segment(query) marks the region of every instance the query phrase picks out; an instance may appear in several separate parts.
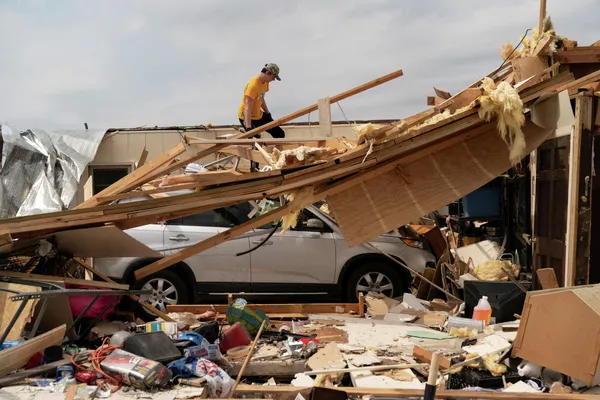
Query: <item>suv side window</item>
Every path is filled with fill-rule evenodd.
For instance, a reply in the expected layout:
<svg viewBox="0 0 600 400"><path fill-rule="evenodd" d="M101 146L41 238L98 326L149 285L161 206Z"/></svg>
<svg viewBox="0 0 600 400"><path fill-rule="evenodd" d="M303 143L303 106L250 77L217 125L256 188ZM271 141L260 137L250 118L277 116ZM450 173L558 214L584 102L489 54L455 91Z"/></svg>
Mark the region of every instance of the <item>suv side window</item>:
<svg viewBox="0 0 600 400"><path fill-rule="evenodd" d="M169 224L174 225L200 226L211 227L224 227L228 228L234 225L234 224L226 219L214 210L210 210L205 212L191 215L169 221Z"/></svg>

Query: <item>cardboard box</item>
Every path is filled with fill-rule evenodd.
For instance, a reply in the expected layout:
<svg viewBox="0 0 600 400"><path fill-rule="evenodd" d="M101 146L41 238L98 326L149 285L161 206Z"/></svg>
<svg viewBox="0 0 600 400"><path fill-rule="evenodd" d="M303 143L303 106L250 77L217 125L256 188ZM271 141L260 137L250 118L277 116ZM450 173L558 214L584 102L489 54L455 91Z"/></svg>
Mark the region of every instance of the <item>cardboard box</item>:
<svg viewBox="0 0 600 400"><path fill-rule="evenodd" d="M527 294L520 325L512 353L513 357L519 357L578 379L592 386L600 384L600 284L570 288L562 288L531 292Z"/></svg>

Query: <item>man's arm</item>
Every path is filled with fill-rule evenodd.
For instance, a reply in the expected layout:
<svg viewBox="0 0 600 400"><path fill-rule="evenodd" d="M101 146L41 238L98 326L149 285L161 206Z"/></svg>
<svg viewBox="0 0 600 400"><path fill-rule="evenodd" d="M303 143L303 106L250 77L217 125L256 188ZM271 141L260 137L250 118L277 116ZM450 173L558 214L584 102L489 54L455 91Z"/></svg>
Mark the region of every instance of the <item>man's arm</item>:
<svg viewBox="0 0 600 400"><path fill-rule="evenodd" d="M252 124L251 123L251 111L254 100L250 97L245 95L244 100L245 98L244 113L244 118L245 116L244 123L245 124L244 128L251 129Z"/></svg>
<svg viewBox="0 0 600 400"><path fill-rule="evenodd" d="M262 108L264 112L270 114L270 112L265 99L263 98Z"/></svg>

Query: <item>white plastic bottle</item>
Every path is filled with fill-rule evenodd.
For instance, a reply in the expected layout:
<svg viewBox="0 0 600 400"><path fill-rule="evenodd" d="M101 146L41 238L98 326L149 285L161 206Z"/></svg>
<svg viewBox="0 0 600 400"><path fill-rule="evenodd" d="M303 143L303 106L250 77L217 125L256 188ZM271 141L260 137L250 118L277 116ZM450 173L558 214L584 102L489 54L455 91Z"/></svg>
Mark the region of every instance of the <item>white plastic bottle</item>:
<svg viewBox="0 0 600 400"><path fill-rule="evenodd" d="M472 320L479 320L484 321L485 325L489 325L489 323L492 313L492 309L487 297L488 296L482 296L478 303L476 307L474 307L473 315Z"/></svg>

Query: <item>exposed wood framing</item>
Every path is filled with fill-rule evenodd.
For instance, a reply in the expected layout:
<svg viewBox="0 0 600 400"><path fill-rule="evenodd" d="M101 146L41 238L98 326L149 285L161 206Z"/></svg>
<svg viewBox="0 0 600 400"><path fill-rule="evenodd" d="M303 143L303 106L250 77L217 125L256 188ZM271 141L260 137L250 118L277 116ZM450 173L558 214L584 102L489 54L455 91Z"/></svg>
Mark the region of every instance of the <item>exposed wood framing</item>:
<svg viewBox="0 0 600 400"><path fill-rule="evenodd" d="M146 175L134 180L128 185L118 182L106 189L107 193L103 195L112 194L118 194L139 186L160 176L184 167L188 164L221 150L227 146L227 144L220 145L215 145L191 155L182 158L182 159L167 166L163 166L152 171ZM247 132L236 135L233 139L238 139L249 138L285 123L305 115L318 109L318 104L316 103ZM346 91L330 98L331 103L339 102L347 98L397 78L403 75L402 70L398 70L391 73Z"/></svg>
<svg viewBox="0 0 600 400"><path fill-rule="evenodd" d="M152 179L145 180L145 177L150 174L158 168L173 161L178 156L185 152L186 148L184 144L180 143L165 153L150 162L144 164L142 167L138 168L115 183L77 206L76 209L86 208L101 204L97 199L100 197L117 194L133 189Z"/></svg>
<svg viewBox="0 0 600 400"><path fill-rule="evenodd" d="M591 130L592 124L592 97L588 94L582 94L576 98L575 115L575 125L571 137L569 162L568 207L566 240L565 277L564 286L569 287L587 280L588 273L582 272L589 269L589 230L585 221L590 219L591 210L585 212L585 218L580 218L580 201L581 189L585 191L590 190L585 188L585 176L590 183L591 175L589 171L581 171L582 157L582 148L585 130ZM588 248L588 255L580 254L581 257L585 257L588 261L580 261L581 265L577 269L578 247L583 251ZM591 167L591 159L584 162ZM587 241L587 246L579 241ZM589 202L585 201L588 205L585 209L589 209ZM582 230L586 233L581 237ZM585 225L580 227L580 222Z"/></svg>

